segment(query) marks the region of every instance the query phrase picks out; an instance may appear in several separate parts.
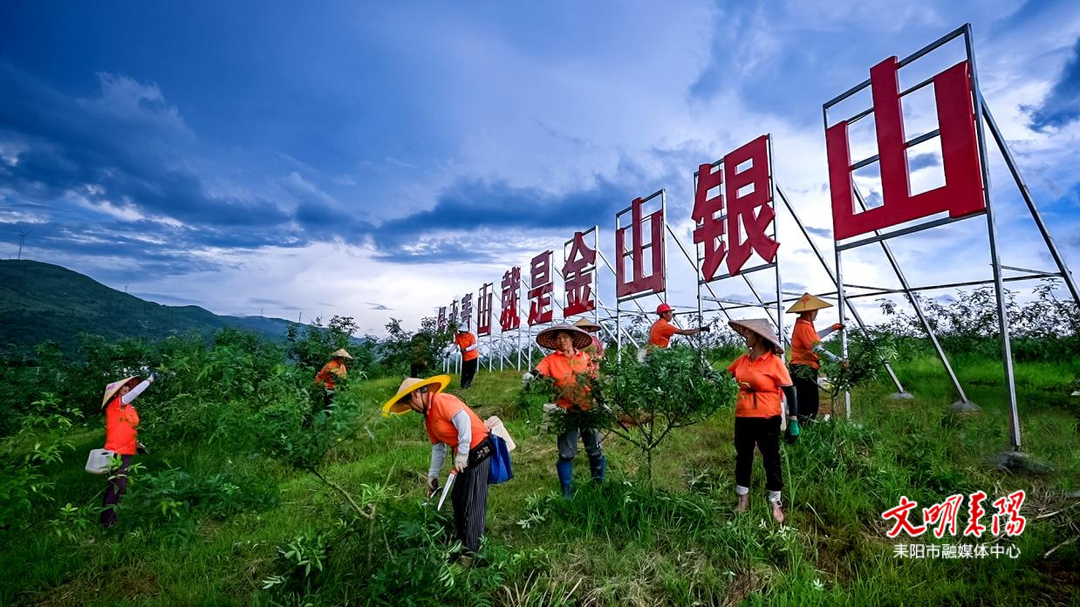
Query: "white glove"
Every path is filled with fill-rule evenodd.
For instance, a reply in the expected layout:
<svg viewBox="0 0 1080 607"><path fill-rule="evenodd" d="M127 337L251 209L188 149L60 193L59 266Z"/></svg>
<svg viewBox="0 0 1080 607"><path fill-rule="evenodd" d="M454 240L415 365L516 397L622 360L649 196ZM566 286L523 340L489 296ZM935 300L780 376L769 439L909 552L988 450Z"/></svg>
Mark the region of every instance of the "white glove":
<svg viewBox="0 0 1080 607"><path fill-rule="evenodd" d="M455 469L459 472L464 471L467 467L468 454L458 454L455 457Z"/></svg>
<svg viewBox="0 0 1080 607"><path fill-rule="evenodd" d="M530 384L536 377L530 372L525 372L522 376L522 384L523 388L527 388Z"/></svg>

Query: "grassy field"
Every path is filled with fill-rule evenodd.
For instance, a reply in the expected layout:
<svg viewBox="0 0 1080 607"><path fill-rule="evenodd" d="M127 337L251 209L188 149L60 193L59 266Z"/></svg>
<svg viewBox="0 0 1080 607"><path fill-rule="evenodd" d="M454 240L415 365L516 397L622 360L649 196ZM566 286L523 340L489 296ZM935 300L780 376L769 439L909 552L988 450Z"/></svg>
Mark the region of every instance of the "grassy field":
<svg viewBox="0 0 1080 607"><path fill-rule="evenodd" d="M732 413L728 410L699 425L678 432L659 450L651 489L638 482L642 457L612 435L604 444L609 461L609 482L598 488L587 482L587 458L580 452L572 501L556 496L555 439L538 428L537 418L514 408L520 383L516 373L480 373L473 387L461 395L483 416L501 414L518 443L512 482L491 488L483 565L470 569L444 564L448 518L421 507L429 447L418 415L382 420L373 408L396 389L399 379L389 378L352 385L371 401L372 417L356 437L333 449L324 476L371 504L374 518L354 529L338 494L311 474L297 474L278 463L219 442L152 446L153 454L139 459L147 471L176 470L175 487L199 478L230 485L244 507L193 510L185 516L183 495L174 496L176 512L121 511L122 524L113 530L41 528L11 542L0 557L0 605L362 605L366 604L629 605L1080 605L1080 438L1080 398L1069 396L1079 363L1021 365L1017 376L1026 451L1054 466L1051 474L1022 478L987 467L983 461L1008 447L1008 417L999 364L961 359L954 361L971 399L984 408L978 416L958 419L947 410L955 398L937 361L923 358L896 367L915 400L890 401L888 385L874 385L853 396L853 418L808 427L797 445L783 447L787 524L781 528L768 517L760 459L755 464L751 511L734 513ZM1027 491L1025 532L1018 537L888 539L882 513L906 495L924 508L956 493L987 492L991 501L1021 488ZM102 443L103 430L78 433L76 451L53 469L62 504L96 506L105 481L81 471L86 452ZM1015 545L1021 556L975 559L901 559L894 556L895 543ZM314 560L321 564L297 583L264 590L265 580L290 573L279 551L296 537L335 537ZM127 497L133 505L148 487L137 482ZM152 489L164 492L160 476Z"/></svg>

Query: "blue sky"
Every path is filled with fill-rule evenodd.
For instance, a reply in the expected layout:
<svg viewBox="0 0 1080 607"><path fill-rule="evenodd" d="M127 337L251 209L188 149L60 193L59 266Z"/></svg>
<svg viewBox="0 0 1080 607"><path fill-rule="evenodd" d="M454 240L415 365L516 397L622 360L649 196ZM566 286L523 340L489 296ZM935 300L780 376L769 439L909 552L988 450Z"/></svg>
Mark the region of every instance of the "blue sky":
<svg viewBox="0 0 1080 607"><path fill-rule="evenodd" d="M195 2L178 5L138 2L42 4L9 0L0 7L0 256L14 256L21 231L30 230L23 257L61 264L164 304L196 303L222 314L357 316L363 329L377 334L391 315L414 323L435 306L501 277L503 271L597 223L603 246L611 250L613 214L635 197L666 187L672 224L689 245L692 171L762 133L772 132L777 178L826 249L830 241L821 103L867 77L870 66L891 55L903 56L967 21L974 25L981 87L1069 261L1080 265L1080 175L1076 174L1080 109L1080 6L1073 2L897 3L893 2L767 3L740 2L600 3L365 3ZM988 275L985 229L968 222L896 243L897 253L914 283ZM1006 264L1049 267L999 165L992 176ZM788 222L780 227L788 287L824 289L828 284ZM853 255L851 280L890 285L881 257ZM672 300L693 301L693 274L672 264ZM913 162L913 182L932 178L937 164L930 153ZM965 261L941 265L941 254Z"/></svg>

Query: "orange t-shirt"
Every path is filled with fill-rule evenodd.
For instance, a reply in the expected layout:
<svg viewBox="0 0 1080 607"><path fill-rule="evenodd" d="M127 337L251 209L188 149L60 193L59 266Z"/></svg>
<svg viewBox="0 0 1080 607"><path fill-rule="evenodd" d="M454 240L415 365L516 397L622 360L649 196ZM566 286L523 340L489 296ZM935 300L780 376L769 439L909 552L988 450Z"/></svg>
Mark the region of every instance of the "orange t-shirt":
<svg viewBox="0 0 1080 607"><path fill-rule="evenodd" d="M472 436L470 443L470 449L474 448L487 438L488 431L484 423L475 412L456 396L444 393L436 393L431 396L430 404L425 417L425 426L429 437L433 445L440 443L447 444L455 453L458 447L458 432L451 419L462 410L466 411L470 419Z"/></svg>
<svg viewBox="0 0 1080 607"><path fill-rule="evenodd" d="M591 361L589 355L581 351L577 351L571 358L560 352L556 351L546 356L536 367L540 374L553 379L556 387L560 389L560 395L555 402L559 407L567 409L576 404L583 410L587 410L591 405L589 394L589 388L578 383L578 375L589 374L591 367Z"/></svg>
<svg viewBox="0 0 1080 607"><path fill-rule="evenodd" d="M106 409L106 442L104 448L122 455L134 455L137 451L137 427L139 423L138 413L134 406L123 404L120 396L116 396L109 404Z"/></svg>
<svg viewBox="0 0 1080 607"><path fill-rule="evenodd" d="M782 358L768 351L752 361L747 353L739 357L727 368L741 385L735 410L736 417L770 417L783 415L781 386L792 386L792 380ZM749 384L748 388L744 383Z"/></svg>
<svg viewBox="0 0 1080 607"><path fill-rule="evenodd" d="M678 329L673 324L662 318L656 321L651 327L649 335L649 344L655 346L666 349L669 345L671 337L677 333Z"/></svg>
<svg viewBox="0 0 1080 607"><path fill-rule="evenodd" d="M324 365L315 378L315 382L324 384L327 390L335 390L335 378L345 378L347 374L347 369L343 362L337 359L334 359Z"/></svg>
<svg viewBox="0 0 1080 607"><path fill-rule="evenodd" d="M791 363L805 365L818 369L820 357L812 350L820 341L812 322L801 318L796 320L792 335L791 352Z"/></svg>
<svg viewBox="0 0 1080 607"><path fill-rule="evenodd" d="M476 337L471 333L465 333L464 335L458 334L454 340L461 350L463 361L469 361L478 358L479 354L478 348L470 351L465 350L476 343Z"/></svg>

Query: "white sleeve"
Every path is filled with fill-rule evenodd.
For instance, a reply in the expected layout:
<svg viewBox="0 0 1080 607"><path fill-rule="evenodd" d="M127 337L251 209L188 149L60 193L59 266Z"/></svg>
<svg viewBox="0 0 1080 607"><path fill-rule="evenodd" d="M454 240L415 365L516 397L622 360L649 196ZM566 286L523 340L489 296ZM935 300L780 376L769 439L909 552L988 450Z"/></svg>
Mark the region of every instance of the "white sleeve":
<svg viewBox="0 0 1080 607"><path fill-rule="evenodd" d="M122 397L123 404L129 404L145 390L150 384L150 380L143 380Z"/></svg>
<svg viewBox="0 0 1080 607"><path fill-rule="evenodd" d="M473 344L465 349L464 351L467 352L475 350L478 348L478 344Z"/></svg>
<svg viewBox="0 0 1080 607"><path fill-rule="evenodd" d="M445 460L446 449L446 445L442 443L437 443L432 446L431 461L428 474L428 478L437 478Z"/></svg>
<svg viewBox="0 0 1080 607"><path fill-rule="evenodd" d="M818 338L823 340L834 332L833 326L829 326L829 327L817 332Z"/></svg>
<svg viewBox="0 0 1080 607"><path fill-rule="evenodd" d="M462 455L468 455L470 449L471 435L472 437L471 419L464 409L453 416L451 420L458 433L458 441L457 454Z"/></svg>

